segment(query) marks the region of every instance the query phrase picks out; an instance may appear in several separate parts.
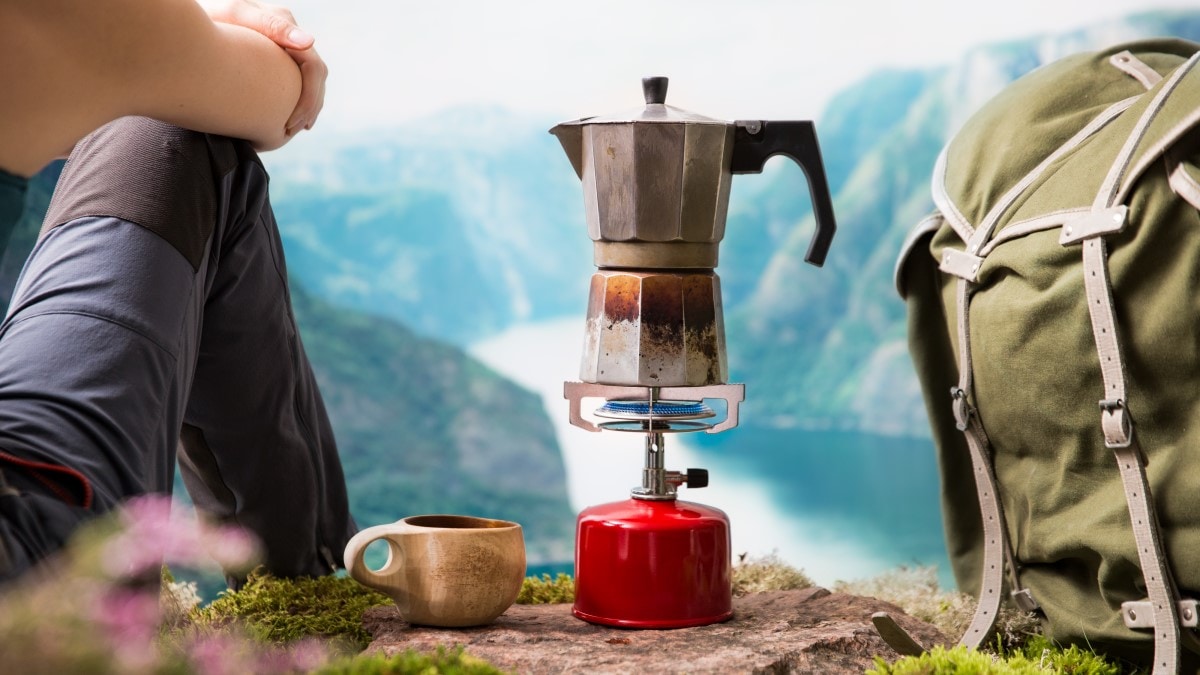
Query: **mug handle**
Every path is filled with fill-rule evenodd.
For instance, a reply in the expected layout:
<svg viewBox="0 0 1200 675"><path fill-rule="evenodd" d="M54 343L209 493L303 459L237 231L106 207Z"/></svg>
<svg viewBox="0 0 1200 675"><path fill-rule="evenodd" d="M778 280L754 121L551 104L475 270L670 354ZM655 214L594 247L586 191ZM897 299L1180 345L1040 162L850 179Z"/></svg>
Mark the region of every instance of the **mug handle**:
<svg viewBox="0 0 1200 675"><path fill-rule="evenodd" d="M344 565L351 577L364 585L386 593L389 587L386 583L387 579L397 574L403 565L403 550L396 538L407 533L410 527L401 522L369 527L358 532L349 541L344 552ZM389 557L384 567L378 571L371 570L364 560L366 548L372 543L381 539L387 541L389 548Z"/></svg>

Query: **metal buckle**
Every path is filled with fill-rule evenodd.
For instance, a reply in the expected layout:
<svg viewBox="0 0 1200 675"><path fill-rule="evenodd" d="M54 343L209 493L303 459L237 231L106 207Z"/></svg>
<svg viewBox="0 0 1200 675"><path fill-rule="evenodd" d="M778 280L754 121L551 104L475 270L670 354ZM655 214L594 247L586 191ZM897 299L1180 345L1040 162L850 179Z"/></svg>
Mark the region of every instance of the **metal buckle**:
<svg viewBox="0 0 1200 675"><path fill-rule="evenodd" d="M962 388L957 386L951 388L950 392L953 400L952 405L952 409L956 422L956 428L960 431L966 431L969 425L969 421L972 411L968 403L966 393Z"/></svg>
<svg viewBox="0 0 1200 675"><path fill-rule="evenodd" d="M1132 446L1134 433L1132 417L1122 399L1103 399L1098 404L1102 412L1101 426L1105 439L1105 446L1110 449L1126 448ZM1118 424L1115 428L1110 425L1109 420L1113 420Z"/></svg>

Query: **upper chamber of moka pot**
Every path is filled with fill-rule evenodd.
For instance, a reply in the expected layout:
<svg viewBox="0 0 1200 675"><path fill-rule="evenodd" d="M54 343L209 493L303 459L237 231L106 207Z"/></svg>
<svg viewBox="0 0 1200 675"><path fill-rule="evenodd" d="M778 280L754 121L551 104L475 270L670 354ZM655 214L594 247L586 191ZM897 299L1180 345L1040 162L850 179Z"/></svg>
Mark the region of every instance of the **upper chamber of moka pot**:
<svg viewBox="0 0 1200 675"><path fill-rule="evenodd" d="M767 158L775 154L789 155L804 167L814 196L818 226L807 260L820 266L833 234L833 218L815 133L810 122L729 122L687 112L665 104L667 78L658 77L642 80L646 107L628 113L581 119L557 125L550 131L558 137L583 185L585 212L598 270L592 277L580 378L585 382L614 385L664 387L718 385L729 380L719 277L712 271L718 264L718 245L724 235L732 173L760 173Z"/></svg>

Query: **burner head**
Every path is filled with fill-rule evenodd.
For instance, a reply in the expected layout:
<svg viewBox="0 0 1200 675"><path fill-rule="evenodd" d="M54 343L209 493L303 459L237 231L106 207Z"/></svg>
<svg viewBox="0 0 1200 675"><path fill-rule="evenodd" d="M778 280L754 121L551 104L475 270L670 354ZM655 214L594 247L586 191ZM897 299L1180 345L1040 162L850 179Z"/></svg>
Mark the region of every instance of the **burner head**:
<svg viewBox="0 0 1200 675"><path fill-rule="evenodd" d="M699 401L683 401L609 400L595 412L596 416L614 419L655 420L660 419L673 420L710 418L715 414L710 407Z"/></svg>
<svg viewBox="0 0 1200 675"><path fill-rule="evenodd" d="M600 428L613 431L671 433L706 430L713 425L698 420L714 417L715 413L710 407L699 401L675 401L657 400L652 403L647 400L609 400L593 413L598 417L614 420L598 424Z"/></svg>
<svg viewBox="0 0 1200 675"><path fill-rule="evenodd" d="M644 272L620 270L599 270L592 277L580 378L585 382L616 385L665 387L714 385L727 383L728 373L719 277L712 272Z"/></svg>

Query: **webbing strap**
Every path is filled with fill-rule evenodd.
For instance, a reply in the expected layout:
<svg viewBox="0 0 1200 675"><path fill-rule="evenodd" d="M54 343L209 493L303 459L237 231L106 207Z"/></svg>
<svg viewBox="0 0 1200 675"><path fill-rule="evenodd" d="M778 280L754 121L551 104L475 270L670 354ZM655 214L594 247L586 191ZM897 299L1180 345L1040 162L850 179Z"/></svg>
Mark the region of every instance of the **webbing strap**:
<svg viewBox="0 0 1200 675"><path fill-rule="evenodd" d="M1119 467L1144 581L1153 610L1155 657L1152 672L1156 675L1179 671L1181 630L1179 621L1178 598L1166 560L1145 469L1145 456L1135 442L1133 421L1128 409L1126 394L1126 376L1120 349L1107 262L1107 250L1103 233L1083 241L1082 252L1085 291L1104 385L1104 397L1101 401L1101 427L1106 446L1113 451ZM1105 178L1093 204L1093 214L1114 214L1120 185L1130 165L1134 152L1149 126L1181 79L1195 66L1199 53L1175 70L1155 95L1133 129Z"/></svg>
<svg viewBox="0 0 1200 675"><path fill-rule="evenodd" d="M1015 565L1008 542L1002 508L988 451L989 444L978 415L971 407L967 395L972 386L969 314L971 282L960 277L957 282L957 326L959 350L959 383L951 391L953 412L957 427L964 433L968 446L982 519L984 543L981 587L975 612L969 625L958 644L973 650L981 645L993 628L1001 605L1005 568L1009 570L1014 593L1018 589ZM872 620L881 637L898 653L911 655L915 641L885 613L877 613ZM1020 597L1032 600L1032 596L1026 592Z"/></svg>
<svg viewBox="0 0 1200 675"><path fill-rule="evenodd" d="M1133 422L1125 400L1125 375L1117 337L1108 275L1106 248L1102 237L1098 236L1083 243L1083 253L1085 285L1094 337L1100 360L1106 398L1101 401L1101 426L1106 446L1113 450L1119 467L1140 564L1149 599L1153 609L1155 656L1153 674L1177 673L1180 660L1180 631L1177 594L1167 565L1146 473L1144 456L1135 439Z"/></svg>
<svg viewBox="0 0 1200 675"><path fill-rule="evenodd" d="M1083 266L1084 282L1094 339L1100 361L1101 373L1104 384L1104 397L1101 403L1101 425L1108 448L1127 447L1132 441L1132 421L1127 410L1125 376L1119 345L1107 264L1107 248L1103 236L1095 236L1083 242Z"/></svg>
<svg viewBox="0 0 1200 675"><path fill-rule="evenodd" d="M1152 608L1155 650L1153 674L1179 672L1181 629L1179 611L1179 600L1163 550L1157 518L1153 508L1149 484L1146 477L1144 455L1134 441L1128 446L1114 449L1125 491L1141 568Z"/></svg>
<svg viewBox="0 0 1200 675"><path fill-rule="evenodd" d="M985 640L995 623L1001 603L1006 558L1013 580L1013 591L1017 591L1015 563L1007 539L1007 533L993 468L988 453L989 444L977 413L971 409L967 396L973 385L973 373L970 343L969 304L971 295L970 282L960 278L957 283L957 327L959 350L959 384L952 392L955 419L967 441L981 514L984 539L982 577L978 603L970 624L958 643L972 649L977 648Z"/></svg>

